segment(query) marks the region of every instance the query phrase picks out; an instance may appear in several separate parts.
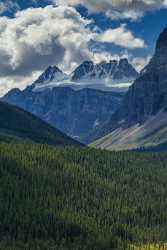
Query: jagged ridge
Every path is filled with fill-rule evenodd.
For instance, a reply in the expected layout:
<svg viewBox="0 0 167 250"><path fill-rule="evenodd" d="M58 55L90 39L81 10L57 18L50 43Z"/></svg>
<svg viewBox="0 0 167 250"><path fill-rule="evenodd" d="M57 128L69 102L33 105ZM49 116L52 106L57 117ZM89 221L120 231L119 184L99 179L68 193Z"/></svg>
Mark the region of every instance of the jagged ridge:
<svg viewBox="0 0 167 250"><path fill-rule="evenodd" d="M73 73L72 76L72 80L75 81L83 80L100 79L111 79L116 82L120 82L124 80L129 81L136 79L138 77L138 73L137 72L128 61L128 60L124 58L119 61L113 60L109 62L105 62L105 61L98 64L95 64L91 61L87 61L82 64L78 67L76 69Z"/></svg>

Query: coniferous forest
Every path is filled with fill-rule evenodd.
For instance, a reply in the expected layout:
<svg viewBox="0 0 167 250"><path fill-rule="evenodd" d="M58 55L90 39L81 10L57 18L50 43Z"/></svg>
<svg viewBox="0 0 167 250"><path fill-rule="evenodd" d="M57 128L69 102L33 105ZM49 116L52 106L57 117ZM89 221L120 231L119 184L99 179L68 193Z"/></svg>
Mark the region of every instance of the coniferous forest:
<svg viewBox="0 0 167 250"><path fill-rule="evenodd" d="M5 250L69 250L107 250L111 249L120 250L126 249L131 250L151 250L167 249L167 153L161 153L110 152L87 148L75 147L56 147L40 145L26 144L12 144L0 143L0 249Z"/></svg>

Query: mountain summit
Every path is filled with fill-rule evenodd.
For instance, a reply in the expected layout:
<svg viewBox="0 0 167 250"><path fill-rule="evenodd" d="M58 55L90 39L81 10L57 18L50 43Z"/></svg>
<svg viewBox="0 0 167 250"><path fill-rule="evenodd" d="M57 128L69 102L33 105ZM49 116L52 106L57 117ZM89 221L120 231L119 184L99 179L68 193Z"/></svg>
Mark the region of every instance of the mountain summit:
<svg viewBox="0 0 167 250"><path fill-rule="evenodd" d="M68 79L68 76L63 72L56 66L49 66L39 77L34 83L34 89L36 89L40 90L46 87L49 87L50 85L57 86L59 82L63 82L64 80Z"/></svg>
<svg viewBox="0 0 167 250"><path fill-rule="evenodd" d="M63 80L67 78L67 75L61 71L58 67L54 66L49 66L45 71L35 82L35 84L41 84L41 83L43 84L48 83L52 81L59 81Z"/></svg>
<svg viewBox="0 0 167 250"><path fill-rule="evenodd" d="M110 149L130 149L136 147L152 147L167 142L167 27L160 35L157 42L155 53L150 62L141 73L140 76L129 89L119 109L106 124L101 130L97 132L97 136L99 137L103 135L112 133L96 143L95 144L96 146Z"/></svg>
<svg viewBox="0 0 167 250"><path fill-rule="evenodd" d="M86 80L84 81L101 80L109 80L117 83L120 82L126 82L130 81L130 82L138 77L138 73L128 61L125 57L119 61L113 60L109 62L104 61L98 64L95 64L91 61L87 61L83 62L80 66L76 68L72 75L72 80L75 81Z"/></svg>

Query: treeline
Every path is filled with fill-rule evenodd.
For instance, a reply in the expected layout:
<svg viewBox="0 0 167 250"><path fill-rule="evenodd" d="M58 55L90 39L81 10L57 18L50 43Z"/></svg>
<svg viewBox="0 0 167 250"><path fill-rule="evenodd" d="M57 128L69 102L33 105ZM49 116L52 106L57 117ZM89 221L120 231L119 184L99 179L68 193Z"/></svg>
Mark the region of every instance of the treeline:
<svg viewBox="0 0 167 250"><path fill-rule="evenodd" d="M108 152L86 148L59 147L55 148L49 146L25 144L0 144L0 249L9 250L24 249L39 250L65 250L69 249L74 250L91 250L128 249L129 247L150 244L163 243L167 242L167 154L125 152Z"/></svg>

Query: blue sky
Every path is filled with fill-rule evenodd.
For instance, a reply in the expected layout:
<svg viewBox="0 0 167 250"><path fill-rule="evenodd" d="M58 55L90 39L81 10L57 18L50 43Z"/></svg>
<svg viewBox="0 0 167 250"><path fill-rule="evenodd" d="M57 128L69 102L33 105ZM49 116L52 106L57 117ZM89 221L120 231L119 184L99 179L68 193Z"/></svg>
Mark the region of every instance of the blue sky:
<svg viewBox="0 0 167 250"><path fill-rule="evenodd" d="M107 30L106 29L119 27L122 23L127 25L127 28L133 32L137 37L141 37L145 42L146 44L146 48L138 49L134 50L133 53L134 56L145 56L152 55L154 51L156 41L160 33L167 25L167 9L163 9L151 12L149 12L138 20L133 20L133 21L128 19L120 20L113 20L109 18L104 14L106 13L100 13L88 14L88 12L86 8L79 6L81 7L77 9L81 14L82 15L87 18L93 18L94 22L97 26L103 30ZM116 46L110 45L106 46L106 50L107 49L112 52L115 51L120 51L123 49L121 48Z"/></svg>
<svg viewBox="0 0 167 250"><path fill-rule="evenodd" d="M153 54L156 40L161 32L167 25L167 0L125 0L110 1L106 0L32 0L20 0L12 1L10 0L0 1L0 39L1 43L0 54L0 94L4 93L12 87L18 87L22 88L29 84L49 65L55 64L62 68L64 71L69 72L84 60L93 60L98 61L106 59L106 60L123 57L127 57L132 64L139 70L143 68Z"/></svg>

